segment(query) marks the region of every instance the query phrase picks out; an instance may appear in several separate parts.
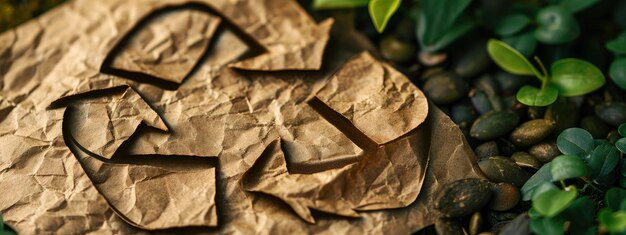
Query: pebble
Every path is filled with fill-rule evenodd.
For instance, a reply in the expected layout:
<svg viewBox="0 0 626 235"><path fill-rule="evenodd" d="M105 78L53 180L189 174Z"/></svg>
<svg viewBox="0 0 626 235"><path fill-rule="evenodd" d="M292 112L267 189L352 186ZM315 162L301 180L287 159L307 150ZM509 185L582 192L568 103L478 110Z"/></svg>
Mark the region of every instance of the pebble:
<svg viewBox="0 0 626 235"><path fill-rule="evenodd" d="M469 84L453 72L443 72L432 76L425 82L423 86L423 90L427 97L432 100L435 104L442 105L449 104L454 102L466 96L469 89Z"/></svg>
<svg viewBox="0 0 626 235"><path fill-rule="evenodd" d="M491 183L485 180L473 178L468 178L455 181L444 186L440 193L440 194L436 201L435 208L445 217L450 218L467 216L477 211L480 211L490 200L492 193L491 187L492 187Z"/></svg>
<svg viewBox="0 0 626 235"><path fill-rule="evenodd" d="M530 176L527 172L517 165L515 162L508 158L499 156L495 156L478 162L479 167L484 174L490 181L498 183L502 182L511 183L518 187L520 187L527 181Z"/></svg>
<svg viewBox="0 0 626 235"><path fill-rule="evenodd" d="M617 128L621 124L626 122L626 103L620 102L610 102L602 104L595 106L595 115L605 122Z"/></svg>
<svg viewBox="0 0 626 235"><path fill-rule="evenodd" d="M539 161L544 162L544 163L549 162L557 156L561 154L555 142L543 142L534 145L529 148L529 153L539 160Z"/></svg>
<svg viewBox="0 0 626 235"><path fill-rule="evenodd" d="M521 167L525 167L535 169L539 169L542 165L543 164L532 155L528 153L524 152L516 152L511 156L511 160L513 160L517 165Z"/></svg>
<svg viewBox="0 0 626 235"><path fill-rule="evenodd" d="M513 130L519 121L519 118L514 112L506 110L508 111L494 111L486 113L480 116L474 123L471 128L470 133L472 137L481 140L488 140L496 138L504 135L508 133Z"/></svg>
<svg viewBox="0 0 626 235"><path fill-rule="evenodd" d="M416 52L415 46L411 43L403 41L392 35L390 35L382 39L380 43L380 50L382 55L387 59L393 61L397 63L405 63L411 60L415 55L415 50Z"/></svg>
<svg viewBox="0 0 626 235"><path fill-rule="evenodd" d="M477 157L480 159L488 158L488 157L500 155L499 152L497 143L494 141L490 141L482 144L476 147L474 151L475 151Z"/></svg>
<svg viewBox="0 0 626 235"><path fill-rule="evenodd" d="M520 200L521 196L519 189L513 185L508 183L499 183L494 187L492 188L492 192L493 192L491 200L489 204L489 208L495 211L506 211L511 209L517 205Z"/></svg>
<svg viewBox="0 0 626 235"><path fill-rule="evenodd" d="M526 122L517 127L511 134L511 140L518 146L524 147L532 145L542 141L551 134L554 129L554 122L550 120L542 119L534 119Z"/></svg>

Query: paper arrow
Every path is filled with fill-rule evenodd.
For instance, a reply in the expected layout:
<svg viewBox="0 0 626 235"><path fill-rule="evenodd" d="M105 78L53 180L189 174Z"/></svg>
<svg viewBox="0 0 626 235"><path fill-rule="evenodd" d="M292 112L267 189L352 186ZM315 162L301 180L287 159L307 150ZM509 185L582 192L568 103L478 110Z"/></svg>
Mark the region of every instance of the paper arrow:
<svg viewBox="0 0 626 235"><path fill-rule="evenodd" d="M269 145L247 173L243 176L242 185L248 191L265 193L279 198L288 204L301 218L310 223L316 223L308 208L349 217L359 217L357 211L375 210L405 207L413 202L417 197L422 187L428 162L428 149L421 149L413 144L422 143L420 138L427 138L425 133L408 136L380 147L361 156L358 162L338 168L310 174L294 174L289 171L281 145L281 141L277 139Z"/></svg>
<svg viewBox="0 0 626 235"><path fill-rule="evenodd" d="M163 131L168 131L168 128L160 117L138 93L128 86L119 86L108 89L100 90L94 90L83 93L78 93L68 96L62 98L62 101L57 101L53 104L58 107L60 102L66 103L66 105L72 101L77 101L81 104L81 108L77 110L76 117L73 121L72 125L71 134L78 144L84 147L94 154L110 159L124 142L128 140L142 122L149 126L156 128ZM100 94L95 98L89 98L89 95ZM79 99L86 96L87 98Z"/></svg>

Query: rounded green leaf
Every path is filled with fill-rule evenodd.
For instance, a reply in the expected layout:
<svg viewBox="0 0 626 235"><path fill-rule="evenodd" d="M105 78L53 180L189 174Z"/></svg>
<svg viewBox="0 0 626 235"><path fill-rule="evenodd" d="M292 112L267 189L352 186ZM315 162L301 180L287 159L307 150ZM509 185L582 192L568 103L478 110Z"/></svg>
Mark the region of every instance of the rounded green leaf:
<svg viewBox="0 0 626 235"><path fill-rule="evenodd" d="M590 169L580 157L571 155L561 155L552 160L551 165L550 172L554 180L562 180L587 176L590 174Z"/></svg>
<svg viewBox="0 0 626 235"><path fill-rule="evenodd" d="M618 131L621 136L626 137L626 123L621 124L618 128Z"/></svg>
<svg viewBox="0 0 626 235"><path fill-rule="evenodd" d="M539 73L533 65L522 55L516 50L502 41L494 39L489 39L487 47L488 53L495 63L499 65L501 68L510 73L520 75L532 75L539 76Z"/></svg>
<svg viewBox="0 0 626 235"><path fill-rule="evenodd" d="M387 24L390 19L400 6L401 0L370 0L368 8L369 8L369 13L372 20L376 28L379 33L383 32Z"/></svg>
<svg viewBox="0 0 626 235"><path fill-rule="evenodd" d="M539 41L548 44L559 44L572 41L578 37L580 33L580 28L577 21L570 12L559 6L550 6L542 9L537 13L536 21L539 25L535 31L535 38Z"/></svg>
<svg viewBox="0 0 626 235"><path fill-rule="evenodd" d="M541 195L546 192L554 190L558 190L558 188L551 182L545 182L533 189L531 200L535 200Z"/></svg>
<svg viewBox="0 0 626 235"><path fill-rule="evenodd" d="M546 235L563 234L564 232L564 226L565 220L562 216L557 216L552 218L540 218L532 219L530 225L531 230L536 234L542 235Z"/></svg>
<svg viewBox="0 0 626 235"><path fill-rule="evenodd" d="M618 233L626 231L626 211L621 211L613 212L607 208L603 208L598 215L598 219L601 225L605 227L608 231L614 233Z"/></svg>
<svg viewBox="0 0 626 235"><path fill-rule="evenodd" d="M550 173L550 167L551 163L549 162L541 167L538 171L527 180L520 190L523 196L523 200L526 201L531 200L532 196L534 195L534 191L543 184L546 183L552 184L552 176Z"/></svg>
<svg viewBox="0 0 626 235"><path fill-rule="evenodd" d="M564 210L575 200L577 195L577 191L575 187L571 186L567 188L566 187L566 191L562 190L552 190L544 193L532 201L532 208L542 215L546 217L552 217L557 215Z"/></svg>
<svg viewBox="0 0 626 235"><path fill-rule="evenodd" d="M618 54L626 54L626 31L622 32L619 36L612 40L606 43L606 48L611 51Z"/></svg>
<svg viewBox="0 0 626 235"><path fill-rule="evenodd" d="M551 67L551 74L552 76L551 83L554 84L559 91L559 95L564 96L575 96L587 94L601 87L605 82L605 78L602 72L597 67L590 63L579 59L568 58L559 60L553 63Z"/></svg>
<svg viewBox="0 0 626 235"><path fill-rule="evenodd" d="M334 9L351 8L364 6L368 5L369 1L370 0L314 0L313 4L313 8L317 10L324 9Z"/></svg>
<svg viewBox="0 0 626 235"><path fill-rule="evenodd" d="M625 137L623 138L622 138L617 141L616 140L615 146L620 152L625 153L626 153L626 137Z"/></svg>
<svg viewBox="0 0 626 235"><path fill-rule="evenodd" d="M532 33L533 32L526 32L528 33L523 33L521 34L508 37L502 39L502 41L509 45L515 49L521 54L526 57L531 57L533 54L535 50L537 43L537 42Z"/></svg>
<svg viewBox="0 0 626 235"><path fill-rule="evenodd" d="M599 146L594 149L588 162L592 172L591 176L595 177L600 176L605 176L611 173L615 168L619 162L620 156L618 149L614 146L610 144L604 144Z"/></svg>
<svg viewBox="0 0 626 235"><path fill-rule="evenodd" d="M507 15L499 21L496 25L494 29L495 33L502 36L509 36L514 34L518 32L528 25L531 20L526 15L522 14L510 14L512 15Z"/></svg>
<svg viewBox="0 0 626 235"><path fill-rule="evenodd" d="M589 155L592 151L594 147L594 142L593 138L591 134L585 130L581 128L569 128L560 133L557 139L557 145L559 150L564 154L569 155L573 155L583 157Z"/></svg>
<svg viewBox="0 0 626 235"><path fill-rule="evenodd" d="M626 90L626 58L621 58L616 60L615 60L611 63L609 71L610 78L612 79L614 83L618 85L621 89Z"/></svg>
<svg viewBox="0 0 626 235"><path fill-rule="evenodd" d="M566 1L561 1L560 6L569 11L573 13L575 13L584 10L597 3L600 0L564 0Z"/></svg>
<svg viewBox="0 0 626 235"><path fill-rule="evenodd" d="M606 191L605 196L605 203L607 207L614 211L625 210L626 210L624 202L626 202L626 190L624 189L614 187Z"/></svg>
<svg viewBox="0 0 626 235"><path fill-rule="evenodd" d="M555 102L558 97L558 91L555 87L548 85L542 90L531 86L525 85L517 92L516 96L517 100L526 105L531 106L547 106Z"/></svg>

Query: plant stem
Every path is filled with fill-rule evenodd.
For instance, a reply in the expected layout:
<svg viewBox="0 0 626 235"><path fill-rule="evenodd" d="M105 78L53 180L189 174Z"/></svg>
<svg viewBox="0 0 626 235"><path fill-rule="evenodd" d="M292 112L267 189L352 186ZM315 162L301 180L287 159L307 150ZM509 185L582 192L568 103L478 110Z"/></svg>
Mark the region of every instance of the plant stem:
<svg viewBox="0 0 626 235"><path fill-rule="evenodd" d="M603 191L594 185L593 184L593 183L588 180L584 178L579 178L582 179L586 184L587 185L588 185L593 189L599 192L603 192Z"/></svg>
<svg viewBox="0 0 626 235"><path fill-rule="evenodd" d="M566 187L566 186L563 180L560 180L560 183L563 189L567 188Z"/></svg>
<svg viewBox="0 0 626 235"><path fill-rule="evenodd" d="M541 70L542 74L541 78L540 76L539 78L542 82L542 91L547 84L549 76L547 70L542 62L539 57L535 56L534 58L537 63L539 66Z"/></svg>

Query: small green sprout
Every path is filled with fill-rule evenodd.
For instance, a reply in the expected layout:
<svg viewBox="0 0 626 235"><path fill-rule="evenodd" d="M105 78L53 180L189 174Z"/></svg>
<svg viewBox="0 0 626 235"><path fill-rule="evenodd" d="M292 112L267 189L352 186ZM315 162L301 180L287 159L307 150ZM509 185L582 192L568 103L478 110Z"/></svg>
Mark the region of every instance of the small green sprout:
<svg viewBox="0 0 626 235"><path fill-rule="evenodd" d="M521 88L515 97L522 103L531 106L546 106L555 102L558 96L577 96L589 93L603 86L605 82L605 77L597 67L590 63L582 60L571 58L562 59L552 63L550 75L541 61L536 56L535 58L541 70L539 70L514 48L503 42L492 38L488 43L487 48L489 55L501 68L510 73L518 75L536 76L541 82L541 87L539 88L527 85Z"/></svg>

